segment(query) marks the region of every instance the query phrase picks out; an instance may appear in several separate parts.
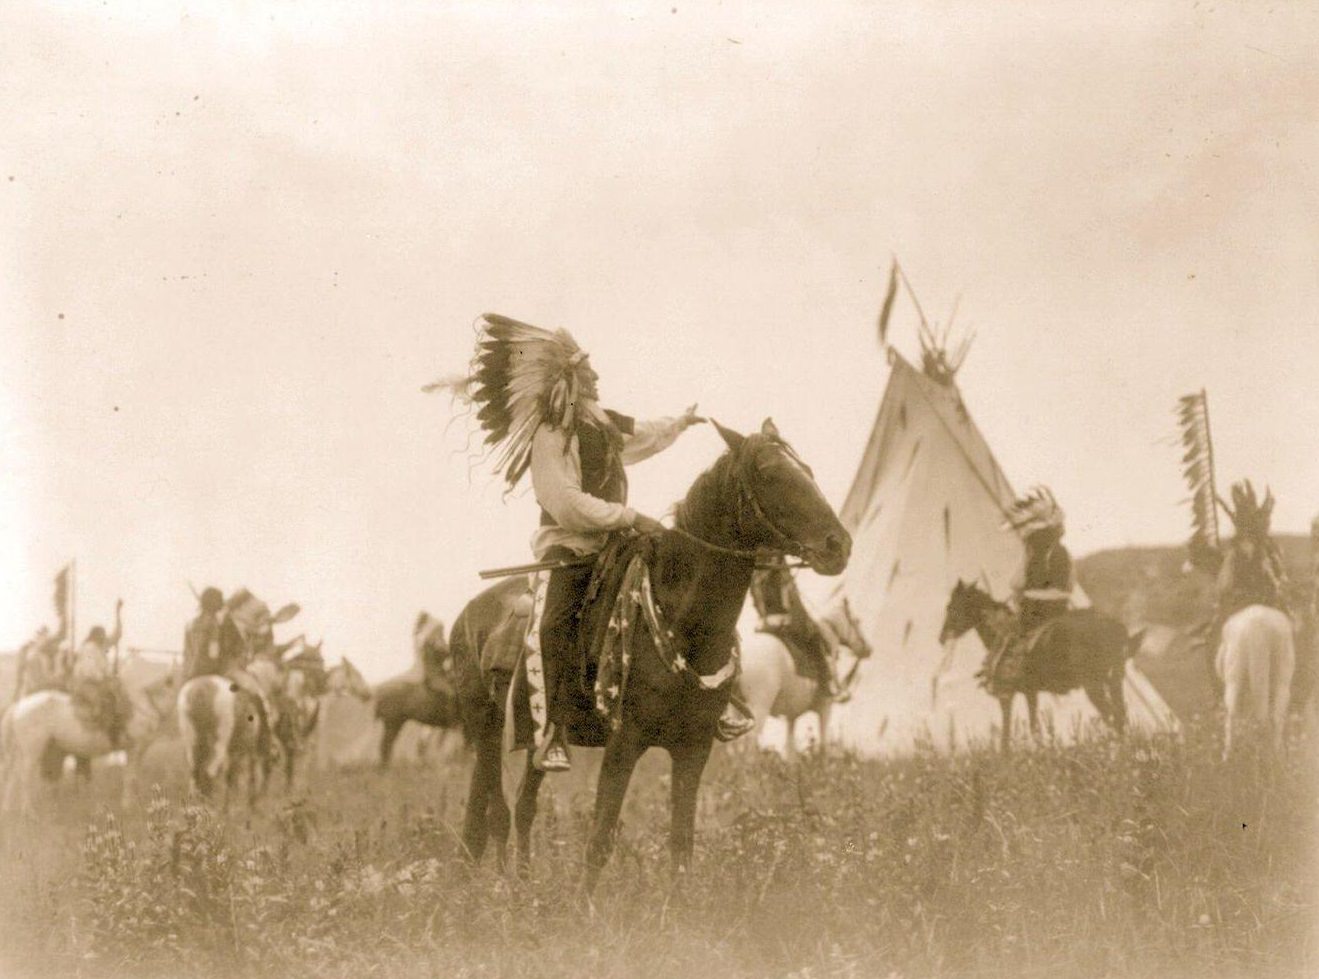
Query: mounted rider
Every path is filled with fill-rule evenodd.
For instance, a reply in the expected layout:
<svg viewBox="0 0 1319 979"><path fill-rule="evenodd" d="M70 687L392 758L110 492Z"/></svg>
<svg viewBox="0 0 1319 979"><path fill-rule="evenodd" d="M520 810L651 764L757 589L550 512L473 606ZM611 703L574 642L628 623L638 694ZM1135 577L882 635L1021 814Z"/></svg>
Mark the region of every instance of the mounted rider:
<svg viewBox="0 0 1319 979"><path fill-rule="evenodd" d="M803 675L817 681L831 698L839 695L838 682L831 663L828 643L817 623L805 608L792 571L785 566L758 569L753 576L750 591L753 603L760 619L758 630L775 636L787 646Z"/></svg>
<svg viewBox="0 0 1319 979"><path fill-rule="evenodd" d="M122 614L123 600L116 603L114 632L109 635L101 625L94 626L74 655L69 675L69 691L75 706L86 713L91 723L105 731L112 745L117 749L121 744L125 728L130 718L131 706L127 693L117 674L116 664L112 663L110 650L117 647L122 637Z"/></svg>
<svg viewBox="0 0 1319 979"><path fill-rule="evenodd" d="M185 628L182 682L204 675L223 676L256 699L265 730L272 730L277 717L270 694L249 668L258 645L263 644L269 632L269 610L245 589L240 589L226 602L219 589L207 586L200 595L198 614Z"/></svg>
<svg viewBox="0 0 1319 979"><path fill-rule="evenodd" d="M538 561L564 562L551 571L546 588L539 637L549 727L534 760L543 771L563 771L571 767L565 734L572 684L579 666L580 617L597 558L614 533L633 531L647 535L665 530L658 521L627 506L628 482L624 468L668 448L687 427L700 422L694 405L678 416L643 423L600 406L597 375L586 353L566 330L549 331L494 314L485 314L471 377L440 385L481 406L477 415L498 455L496 469L503 472L510 491L528 471L542 516L531 546Z"/></svg>
<svg viewBox="0 0 1319 979"><path fill-rule="evenodd" d="M67 621L61 617L59 630L53 635L47 626L40 627L31 639L19 649L16 671L14 701L43 689L66 689L71 666L71 650L64 646L63 641L67 633Z"/></svg>
<svg viewBox="0 0 1319 979"><path fill-rule="evenodd" d="M1022 562L1012 582L1013 605L1017 608L1017 628L1006 637L1000 648L990 651L979 675L986 686L1010 682L1012 675L1021 669L1027 654L1037 641L1047 625L1068 611L1076 583L1071 555L1061 541L1065 531L1065 515L1051 491L1045 487L1037 486L1014 502L1009 508L1003 527L1017 532L1023 540L1025 550Z"/></svg>
<svg viewBox="0 0 1319 979"><path fill-rule="evenodd" d="M451 695L454 688L449 651L443 622L423 610L415 621L413 633L414 653L424 686L434 692Z"/></svg>
<svg viewBox="0 0 1319 979"><path fill-rule="evenodd" d="M1216 582L1217 615L1216 620L1219 626L1238 611L1251 605L1265 605L1290 614L1286 597L1287 580L1280 552L1270 536L1271 515L1275 501L1270 491L1260 502L1251 483L1247 480L1233 485L1232 492L1234 506L1229 512L1235 528L1234 536L1226 549Z"/></svg>

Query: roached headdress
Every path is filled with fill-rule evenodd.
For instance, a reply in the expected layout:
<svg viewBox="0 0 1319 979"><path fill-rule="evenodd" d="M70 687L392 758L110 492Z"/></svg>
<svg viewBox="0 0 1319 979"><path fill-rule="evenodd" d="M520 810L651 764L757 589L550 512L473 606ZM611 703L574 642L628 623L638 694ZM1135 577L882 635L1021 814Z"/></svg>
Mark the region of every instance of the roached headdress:
<svg viewBox="0 0 1319 979"><path fill-rule="evenodd" d="M496 450L495 470L502 473L510 487L516 485L529 466L533 436L542 423L572 432L587 401L594 400L593 377L584 365L587 355L566 330L547 330L492 313L483 314L469 375L424 386L423 391L448 391L478 407L477 418L486 434L485 443Z"/></svg>
<svg viewBox="0 0 1319 979"><path fill-rule="evenodd" d="M1050 490L1042 486L1036 486L1026 494L1013 502L1008 511L1004 529L1013 529L1025 538L1040 530L1051 529L1061 530L1064 525L1064 514Z"/></svg>

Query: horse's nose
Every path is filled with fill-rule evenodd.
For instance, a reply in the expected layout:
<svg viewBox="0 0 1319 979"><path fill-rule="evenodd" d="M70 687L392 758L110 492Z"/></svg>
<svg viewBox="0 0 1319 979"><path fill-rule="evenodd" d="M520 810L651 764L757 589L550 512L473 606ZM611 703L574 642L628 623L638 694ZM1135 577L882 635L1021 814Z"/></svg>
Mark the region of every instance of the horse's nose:
<svg viewBox="0 0 1319 979"><path fill-rule="evenodd" d="M831 556L838 556L845 561L849 558L852 545L851 536L845 530L837 533L832 533L826 536L825 545L827 553Z"/></svg>

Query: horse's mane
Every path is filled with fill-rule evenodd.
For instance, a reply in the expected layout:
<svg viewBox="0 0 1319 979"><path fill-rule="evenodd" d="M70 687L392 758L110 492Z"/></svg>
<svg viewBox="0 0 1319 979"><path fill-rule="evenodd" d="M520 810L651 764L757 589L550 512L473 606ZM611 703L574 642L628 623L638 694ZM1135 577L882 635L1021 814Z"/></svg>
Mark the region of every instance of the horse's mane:
<svg viewBox="0 0 1319 979"><path fill-rule="evenodd" d="M712 516L720 501L724 499L734 479L739 451L729 448L708 468L697 477L683 499L675 508L675 526L687 530Z"/></svg>

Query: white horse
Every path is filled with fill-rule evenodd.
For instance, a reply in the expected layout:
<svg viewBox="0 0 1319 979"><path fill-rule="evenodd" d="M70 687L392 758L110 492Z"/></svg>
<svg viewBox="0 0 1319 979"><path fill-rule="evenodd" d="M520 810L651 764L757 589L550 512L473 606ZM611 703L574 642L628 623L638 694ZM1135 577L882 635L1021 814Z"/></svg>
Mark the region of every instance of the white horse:
<svg viewBox="0 0 1319 979"><path fill-rule="evenodd" d="M0 720L0 765L4 786L0 810L32 811L32 783L43 774L58 776L63 757L71 755L81 759L94 759L121 749L126 754L121 799L126 805L135 794L139 763L146 750L159 735L168 716L173 678L168 677L138 688L126 687L129 713L118 749L104 730L89 723L68 692L51 689L35 692L8 706Z"/></svg>
<svg viewBox="0 0 1319 979"><path fill-rule="evenodd" d="M1215 666L1223 683L1226 720L1223 758L1227 759L1245 724L1268 725L1273 749L1281 749L1289 704L1290 686L1295 665L1294 633L1291 619L1283 612L1264 605L1251 605L1235 613L1224 622Z"/></svg>
<svg viewBox="0 0 1319 979"><path fill-rule="evenodd" d="M783 641L771 634L756 632L742 642L740 686L743 695L757 722L757 735L769 716L782 717L787 725L785 748L789 758L795 757L795 722L807 712L815 712L819 719L818 749L823 750L832 704L848 700L861 661L869 657L872 651L851 611L849 603L845 599L817 621L828 646L830 667L838 681L840 693L834 698L816 680L798 675L791 653ZM838 677L840 647L847 647L855 660L846 676Z"/></svg>

